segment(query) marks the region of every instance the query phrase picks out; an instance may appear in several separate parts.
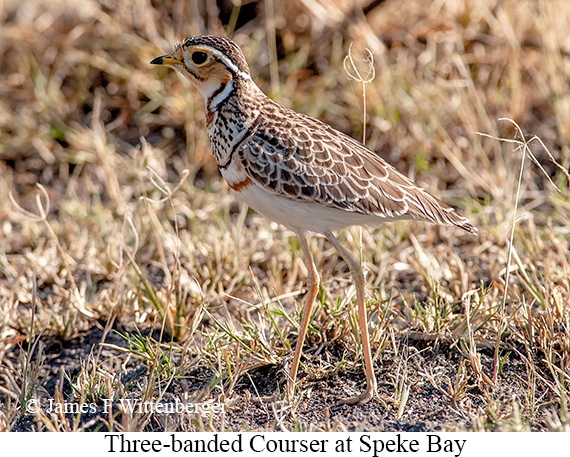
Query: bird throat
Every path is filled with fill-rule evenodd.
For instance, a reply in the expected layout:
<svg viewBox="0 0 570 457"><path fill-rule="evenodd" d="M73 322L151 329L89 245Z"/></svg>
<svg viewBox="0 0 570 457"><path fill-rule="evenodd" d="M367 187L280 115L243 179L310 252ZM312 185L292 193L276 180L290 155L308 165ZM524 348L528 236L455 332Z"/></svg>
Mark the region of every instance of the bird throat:
<svg viewBox="0 0 570 457"><path fill-rule="evenodd" d="M228 75L227 79L220 84L205 101L205 113L207 126L212 148L212 152L220 168L226 168L233 158L234 153L243 143L245 138L250 137L255 130L260 110L259 101L244 102L244 97L240 95L240 83Z"/></svg>

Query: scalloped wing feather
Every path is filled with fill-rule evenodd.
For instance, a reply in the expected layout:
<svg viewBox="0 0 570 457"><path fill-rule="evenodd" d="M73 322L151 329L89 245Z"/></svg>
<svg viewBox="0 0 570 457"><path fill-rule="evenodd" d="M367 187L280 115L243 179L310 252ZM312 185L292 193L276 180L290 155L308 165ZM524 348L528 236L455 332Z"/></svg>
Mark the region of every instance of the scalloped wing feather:
<svg viewBox="0 0 570 457"><path fill-rule="evenodd" d="M316 203L341 210L376 216L387 219L412 218L444 225L454 225L476 235L477 230L466 218L458 215L453 208L432 196L359 142L316 119L295 112L268 100L264 109L263 120L248 141L241 146L237 152L239 159L252 181L272 192L290 199Z"/></svg>

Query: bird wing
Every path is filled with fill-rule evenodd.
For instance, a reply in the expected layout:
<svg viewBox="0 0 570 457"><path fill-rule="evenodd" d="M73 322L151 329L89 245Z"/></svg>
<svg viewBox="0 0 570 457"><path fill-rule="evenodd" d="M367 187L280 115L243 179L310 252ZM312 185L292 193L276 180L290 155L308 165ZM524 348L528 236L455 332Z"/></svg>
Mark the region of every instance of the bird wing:
<svg viewBox="0 0 570 457"><path fill-rule="evenodd" d="M471 233L476 233L476 228L469 223L467 218L458 215L453 208L432 196L377 155L356 140L318 120L295 112L270 101L265 110L268 114L245 143L237 151L239 158L252 181L272 192L291 199L314 202L338 209L386 218L413 218L445 225L455 225Z"/></svg>

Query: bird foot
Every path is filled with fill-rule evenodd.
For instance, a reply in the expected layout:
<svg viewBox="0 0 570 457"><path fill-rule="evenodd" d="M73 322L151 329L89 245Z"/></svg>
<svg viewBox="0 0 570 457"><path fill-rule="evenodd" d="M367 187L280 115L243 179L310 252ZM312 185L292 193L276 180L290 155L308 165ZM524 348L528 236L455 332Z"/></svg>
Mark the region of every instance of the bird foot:
<svg viewBox="0 0 570 457"><path fill-rule="evenodd" d="M365 403L371 400L376 394L377 390L375 385L368 385L367 389L362 393L358 395L344 399L341 399L340 402L342 404L350 404Z"/></svg>

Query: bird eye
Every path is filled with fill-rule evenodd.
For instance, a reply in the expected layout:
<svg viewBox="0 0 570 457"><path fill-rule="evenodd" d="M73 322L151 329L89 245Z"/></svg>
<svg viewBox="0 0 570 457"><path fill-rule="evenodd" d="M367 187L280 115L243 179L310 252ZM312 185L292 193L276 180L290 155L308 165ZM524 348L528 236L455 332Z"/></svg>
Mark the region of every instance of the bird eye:
<svg viewBox="0 0 570 457"><path fill-rule="evenodd" d="M208 56L205 52L197 51L196 51L191 54L191 59L194 64L199 65L203 65L208 60Z"/></svg>

